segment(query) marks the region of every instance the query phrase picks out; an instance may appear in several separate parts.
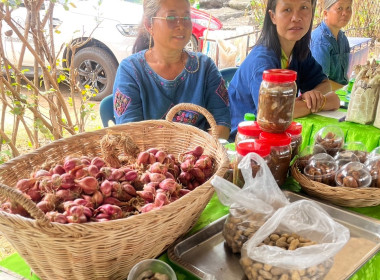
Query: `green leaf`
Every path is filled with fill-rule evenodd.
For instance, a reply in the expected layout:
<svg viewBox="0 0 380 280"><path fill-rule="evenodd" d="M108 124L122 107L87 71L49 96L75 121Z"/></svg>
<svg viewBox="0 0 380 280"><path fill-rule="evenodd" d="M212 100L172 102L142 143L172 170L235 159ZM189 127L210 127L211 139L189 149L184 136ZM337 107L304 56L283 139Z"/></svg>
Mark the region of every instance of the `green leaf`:
<svg viewBox="0 0 380 280"><path fill-rule="evenodd" d="M295 192L299 192L301 191L301 187L299 183L291 176L289 176L286 180L285 182L281 187L282 190L287 190Z"/></svg>

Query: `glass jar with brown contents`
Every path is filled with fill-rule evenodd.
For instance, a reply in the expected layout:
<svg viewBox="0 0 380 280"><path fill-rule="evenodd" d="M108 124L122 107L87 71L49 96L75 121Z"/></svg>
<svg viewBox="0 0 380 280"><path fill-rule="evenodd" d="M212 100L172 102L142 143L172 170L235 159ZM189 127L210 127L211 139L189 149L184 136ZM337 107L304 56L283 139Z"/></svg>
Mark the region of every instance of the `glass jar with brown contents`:
<svg viewBox="0 0 380 280"><path fill-rule="evenodd" d="M259 150L261 145L270 145L270 153L271 159L268 166L272 174L276 181L279 186L283 185L287 177L289 167L291 160L291 136L287 133L274 133L262 132L256 142L256 146Z"/></svg>
<svg viewBox="0 0 380 280"><path fill-rule="evenodd" d="M284 69L271 69L263 72L263 79L260 87L257 120L260 127L263 131L273 133L282 133L289 127L293 119L293 114L297 87L295 82L297 75L295 71Z"/></svg>
<svg viewBox="0 0 380 280"><path fill-rule="evenodd" d="M250 153L253 152L257 154L263 158L268 165L270 158L270 145L263 145L259 150L255 146L255 139L249 139L245 140L239 142L236 147L236 158L234 168L233 183L238 186L243 188L245 181L241 171L238 167L239 164L244 157L245 156ZM260 165L255 161L251 159L252 177L255 178L257 173L260 169Z"/></svg>
<svg viewBox="0 0 380 280"><path fill-rule="evenodd" d="M291 142L292 154L291 158L293 159L295 156L299 154L300 147L302 142L302 126L300 123L296 122L292 122L291 124L286 131L286 132L290 134L291 138Z"/></svg>
<svg viewBox="0 0 380 280"><path fill-rule="evenodd" d="M237 129L237 133L235 139L235 148L239 142L244 140L253 139L258 139L259 135L262 131L257 122L258 121L242 121L244 122L240 122Z"/></svg>

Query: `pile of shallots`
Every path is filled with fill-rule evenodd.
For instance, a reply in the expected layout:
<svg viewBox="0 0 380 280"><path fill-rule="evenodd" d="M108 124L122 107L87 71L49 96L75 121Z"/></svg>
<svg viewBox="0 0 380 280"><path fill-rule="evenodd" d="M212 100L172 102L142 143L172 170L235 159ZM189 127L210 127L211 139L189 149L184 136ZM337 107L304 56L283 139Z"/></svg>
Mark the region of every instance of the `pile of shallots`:
<svg viewBox="0 0 380 280"><path fill-rule="evenodd" d="M27 197L34 201L52 222L65 223L81 223L106 221L123 218L157 209L178 199L206 181L214 174L214 161L212 157L203 154L203 148L198 146L192 150L180 155L178 159L161 149L153 148L138 153L137 157L128 163L117 168L111 167L103 157L67 156L61 164L52 164L33 172L29 178L19 180L16 185L17 189ZM0 210L29 217L27 211L20 205L12 201L6 201L1 206Z"/></svg>

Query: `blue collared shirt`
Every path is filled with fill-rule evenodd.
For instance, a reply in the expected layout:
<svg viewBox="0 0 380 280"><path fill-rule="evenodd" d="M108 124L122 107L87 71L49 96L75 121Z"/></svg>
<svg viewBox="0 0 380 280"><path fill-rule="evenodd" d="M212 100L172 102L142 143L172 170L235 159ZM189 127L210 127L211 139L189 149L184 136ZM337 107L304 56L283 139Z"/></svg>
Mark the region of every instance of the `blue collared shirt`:
<svg viewBox="0 0 380 280"><path fill-rule="evenodd" d="M236 72L230 83L228 90L231 114L231 128L230 141L234 140L237 131L237 127L240 122L244 120L244 113L250 113L257 114L259 94L259 89L262 81L262 77L264 70L273 69L281 69L281 62L280 57L276 55L274 51L262 45L256 45L243 62ZM299 61L293 54L293 58L290 62L288 69L293 70L297 72L297 78L296 82L298 90L302 93L313 89L328 77L322 71L321 66L315 61L310 52L305 60Z"/></svg>
<svg viewBox="0 0 380 280"><path fill-rule="evenodd" d="M340 30L338 33L337 40L335 38L327 25L323 21L312 33L311 48L312 54L318 63L322 66L323 72L327 75L329 79L334 81L340 84L346 85L348 81L347 73L349 65L349 59L350 49L348 40L344 33Z"/></svg>

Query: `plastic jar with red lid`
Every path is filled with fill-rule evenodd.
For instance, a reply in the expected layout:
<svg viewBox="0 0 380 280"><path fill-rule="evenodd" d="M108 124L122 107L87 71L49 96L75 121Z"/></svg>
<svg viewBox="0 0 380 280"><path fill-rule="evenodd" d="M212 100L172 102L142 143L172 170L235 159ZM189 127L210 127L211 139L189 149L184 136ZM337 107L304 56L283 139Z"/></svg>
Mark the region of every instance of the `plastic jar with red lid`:
<svg viewBox="0 0 380 280"><path fill-rule="evenodd" d="M274 133L262 132L259 137L255 142L257 149L261 149L262 146L270 145L270 161L268 164L274 178L279 186L283 185L287 177L289 167L291 160L291 136L287 133Z"/></svg>
<svg viewBox="0 0 380 280"><path fill-rule="evenodd" d="M256 139L250 139L244 140L239 142L236 147L236 158L234 168L233 183L239 187L243 187L245 183L242 173L238 166L241 160L248 154L252 152L256 153L264 159L267 164L269 163L270 159L270 155L271 149L269 145L262 145L259 150L255 144ZM251 162L252 172L252 177L255 178L257 173L260 169L260 165L256 161L252 160Z"/></svg>
<svg viewBox="0 0 380 280"><path fill-rule="evenodd" d="M291 137L291 142L292 154L291 158L293 159L295 156L299 154L300 148L302 141L302 124L301 124L297 122L292 122L291 124L286 131L286 133L289 133Z"/></svg>
<svg viewBox="0 0 380 280"><path fill-rule="evenodd" d="M263 71L263 78L259 92L259 100L257 118L258 124L263 131L273 133L282 133L289 127L293 119L293 114L297 88L296 84L297 72L285 69L272 69Z"/></svg>
<svg viewBox="0 0 380 280"><path fill-rule="evenodd" d="M243 121L238 124L237 133L235 139L235 148L239 142L244 140L253 139L258 139L260 134L262 131L257 122L258 121Z"/></svg>

